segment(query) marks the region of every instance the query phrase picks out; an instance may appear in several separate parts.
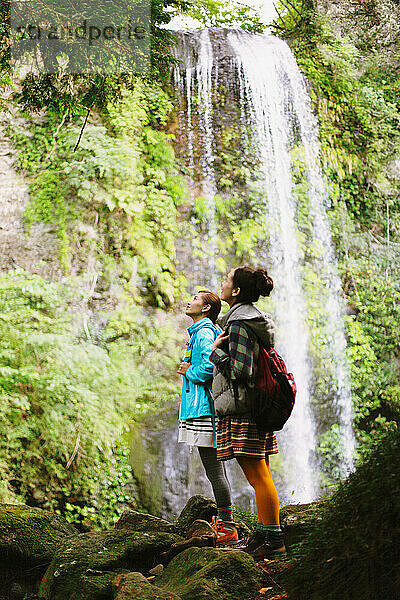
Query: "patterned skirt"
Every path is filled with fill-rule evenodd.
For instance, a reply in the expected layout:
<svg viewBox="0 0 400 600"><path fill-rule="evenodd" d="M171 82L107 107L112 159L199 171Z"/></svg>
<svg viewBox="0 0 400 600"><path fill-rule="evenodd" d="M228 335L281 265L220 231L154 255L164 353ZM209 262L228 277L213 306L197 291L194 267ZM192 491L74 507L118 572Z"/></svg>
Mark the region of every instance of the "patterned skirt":
<svg viewBox="0 0 400 600"><path fill-rule="evenodd" d="M240 456L259 459L263 459L268 455L279 453L275 433L260 431L255 423L244 417L236 416L226 416L219 419L217 425L217 460L228 460Z"/></svg>
<svg viewBox="0 0 400 600"><path fill-rule="evenodd" d="M215 447L215 443L213 443L216 439L213 433L213 425L211 416L206 416L195 419L182 419L179 421L178 442L186 443L190 446Z"/></svg>

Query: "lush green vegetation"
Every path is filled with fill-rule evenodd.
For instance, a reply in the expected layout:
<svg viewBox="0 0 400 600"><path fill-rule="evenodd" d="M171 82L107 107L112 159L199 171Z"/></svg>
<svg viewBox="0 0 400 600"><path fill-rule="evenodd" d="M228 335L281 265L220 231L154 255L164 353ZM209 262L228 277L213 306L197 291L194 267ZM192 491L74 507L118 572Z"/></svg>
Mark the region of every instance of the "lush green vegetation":
<svg viewBox="0 0 400 600"><path fill-rule="evenodd" d="M117 271L124 290L138 296L138 288L144 288L153 305L169 306L179 292L181 281L174 268L175 238L177 231L177 206L186 192L178 176L169 135L160 129L165 125L172 106L168 97L157 84L135 79L117 103L107 105L102 122L95 117L86 125L83 137L75 150L83 120L78 118L73 119L50 110L40 121L36 115L27 118L32 137L27 141L26 129L10 128L9 132L14 139L17 149L21 149L15 165L25 174L31 186L31 199L24 215L28 226L37 221L56 224L60 242L60 260L66 273L70 273L73 256L85 263L93 251L103 262L103 289L109 287ZM91 236L86 227L89 223L95 224Z"/></svg>
<svg viewBox="0 0 400 600"><path fill-rule="evenodd" d="M40 277L17 269L0 278L0 344L1 434L3 441L0 457L1 484L0 497L3 502L20 502L60 511L69 521L84 525L108 525L115 519L123 506L141 507L141 498L132 482L128 459L128 424L140 418L142 414L169 404L177 392L177 380L170 375L175 371L181 344L173 325L144 315L136 306L124 307L131 323L127 341L115 338L115 331L128 322L122 310L107 314L105 327L96 336L79 325L79 315L84 305L77 305L78 291L70 286L45 281Z"/></svg>
<svg viewBox="0 0 400 600"><path fill-rule="evenodd" d="M398 541L398 531L394 525L400 519L400 470L399 449L400 439L396 427L373 446L373 452L338 490L328 504L322 519L303 543L300 550L301 556L284 575L290 598L301 600L336 600L340 597L349 600L362 598L368 600L378 597L395 598L398 592L398 555L396 548Z"/></svg>
<svg viewBox="0 0 400 600"><path fill-rule="evenodd" d="M24 119L11 121L8 132L19 152L15 164L30 185L30 200L25 213L26 230L39 222L53 225L57 232L64 283L55 283L16 269L0 279L2 434L9 442L2 447L0 501L19 501L59 510L75 523L105 525L113 520L123 504L142 505L139 491L126 493L131 474L127 463L127 423L177 397L177 382L173 375L183 340L176 334L172 310L184 295L185 279L176 271L176 238L182 233L179 210L188 195L175 158L169 128L174 99L168 84L170 53L165 51L171 38L159 25L167 21L181 3L172 2L167 16L163 2L153 2L154 71L146 76L27 76L17 93ZM399 317L400 294L399 177L395 159L398 153L400 114L398 66L390 57L379 63L379 27L373 39L367 35L368 18L352 36L338 37L328 19L318 14L311 2L290 1L291 11L283 6L275 27L277 34L290 38L297 60L310 82L312 99L320 122L322 157L332 204L329 212L348 309L347 327L357 435L363 452L398 421L400 392ZM247 159L233 113L231 123L221 123L216 206L219 233L217 244L224 253L217 265L223 272L228 264L257 260L260 242L265 236L261 192L253 182L258 165ZM185 3L186 11L210 25L230 23L242 15L246 29L257 30L259 25L251 11L227 15L222 2ZM321 437L319 454L333 481L342 477L337 465L341 450L336 426ZM202 235L208 212L203 198L197 198L194 209L196 223L188 225L199 255L204 252ZM296 174L300 227L307 229L307 188ZM307 272L311 312L317 310L314 301L322 289L311 273ZM322 377L315 389L315 398L323 398L327 388ZM225 111L227 95L220 85L216 102ZM303 253L313 260L313 248L303 248ZM318 348L318 327L313 328L314 342ZM4 67L1 83L10 82Z"/></svg>

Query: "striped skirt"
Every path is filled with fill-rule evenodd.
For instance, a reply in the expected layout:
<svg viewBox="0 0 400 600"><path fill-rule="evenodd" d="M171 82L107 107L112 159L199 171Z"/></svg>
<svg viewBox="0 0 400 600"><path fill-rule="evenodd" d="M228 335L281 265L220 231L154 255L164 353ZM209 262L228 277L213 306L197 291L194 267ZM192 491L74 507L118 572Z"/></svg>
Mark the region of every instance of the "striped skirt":
<svg viewBox="0 0 400 600"><path fill-rule="evenodd" d="M279 453L275 433L260 431L255 423L244 417L236 416L226 416L219 419L217 425L217 456L218 460L228 460L240 456L259 459L263 459L268 455Z"/></svg>
<svg viewBox="0 0 400 600"><path fill-rule="evenodd" d="M206 416L195 419L182 419L179 421L178 442L185 443L191 446L212 447L216 447L214 443L216 439L211 416Z"/></svg>

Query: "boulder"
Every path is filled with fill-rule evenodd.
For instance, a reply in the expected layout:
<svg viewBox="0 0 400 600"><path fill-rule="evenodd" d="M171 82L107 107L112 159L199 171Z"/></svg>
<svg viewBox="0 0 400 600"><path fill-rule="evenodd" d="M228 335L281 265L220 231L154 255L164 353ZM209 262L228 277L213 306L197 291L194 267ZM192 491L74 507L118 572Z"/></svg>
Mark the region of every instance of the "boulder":
<svg viewBox="0 0 400 600"><path fill-rule="evenodd" d="M330 503L330 499L323 499L318 501L306 504L285 505L280 511L280 522L284 533L286 546L289 547L306 539L309 534L322 519L325 509Z"/></svg>
<svg viewBox="0 0 400 600"><path fill-rule="evenodd" d="M177 533L177 529L175 525L165 520L152 515L132 510L129 510L124 512L118 521L115 526L118 529L131 529L135 531L151 531L173 533Z"/></svg>
<svg viewBox="0 0 400 600"><path fill-rule="evenodd" d="M88 570L80 579L80 585L74 596L74 600L107 600L112 598L112 585L115 578L116 572Z"/></svg>
<svg viewBox="0 0 400 600"><path fill-rule="evenodd" d="M207 546L216 547L217 533L207 521L203 520L196 520L189 528L186 534L186 539L177 543L172 545L170 549L165 553L163 553L161 557L164 563L168 563L172 558L187 548L195 546L198 547L203 547Z"/></svg>
<svg viewBox="0 0 400 600"><path fill-rule="evenodd" d="M259 588L261 583L261 573L254 561L249 555L241 551L235 550L225 551L212 548L199 548L193 547L184 551L174 558L155 581L155 586L167 591L174 592L183 600L244 600L253 596Z"/></svg>
<svg viewBox="0 0 400 600"><path fill-rule="evenodd" d="M46 511L21 505L1 504L0 509L0 598L15 599L23 598L28 593L37 591L41 579L46 569L50 563L57 549L68 536L77 534L77 530L56 514Z"/></svg>
<svg viewBox="0 0 400 600"><path fill-rule="evenodd" d="M199 520L203 520L211 522L213 516L217 514L217 507L215 501L200 495L191 497L174 523L181 534L185 535L187 531L194 521Z"/></svg>
<svg viewBox="0 0 400 600"><path fill-rule="evenodd" d="M150 584L144 576L139 572L132 572L125 574L120 574L115 578L113 586L115 600L181 600L174 592L164 591L157 587Z"/></svg>
<svg viewBox="0 0 400 600"><path fill-rule="evenodd" d="M124 570L147 570L159 562L159 555L180 540L179 536L164 532L139 532L128 529L115 529L110 531L100 532L90 532L77 535L68 539L66 543L58 549L42 581L39 593L48 600L76 600L84 587L86 592L85 600L102 600L108 598L111 592L110 581L105 572L116 572Z"/></svg>

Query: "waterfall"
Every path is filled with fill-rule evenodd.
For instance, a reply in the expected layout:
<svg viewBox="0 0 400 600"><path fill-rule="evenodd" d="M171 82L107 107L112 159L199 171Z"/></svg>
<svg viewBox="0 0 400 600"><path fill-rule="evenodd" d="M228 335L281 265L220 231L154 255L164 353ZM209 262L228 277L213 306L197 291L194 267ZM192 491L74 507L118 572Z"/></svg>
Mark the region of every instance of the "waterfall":
<svg viewBox="0 0 400 600"><path fill-rule="evenodd" d="M312 110L306 82L287 44L278 38L239 31L203 30L199 32L179 33L176 54L184 64L175 68L175 84L186 90L186 132L181 132L186 147L192 180L201 181L202 193L207 197L209 232L214 239L217 229L215 218L215 197L220 193L216 168L223 122L231 126L239 124L244 161L251 156L254 169L252 185L257 188L261 207L260 223L266 236L259 246L258 264L267 266L275 282L272 310L277 326L277 347L294 373L298 388L298 395L293 415L279 437L283 457L278 482L280 496L286 501L306 502L315 499L321 486L316 449L319 435L333 424L338 425L342 440L342 470L352 470L354 445L350 387L345 354L346 347L341 289L333 248L327 211L329 200L320 164L318 125ZM225 107L216 107L217 80L224 88L228 98ZM329 388L329 397L318 397L318 393ZM201 173L195 173L195 165L201 165ZM300 179L302 195L298 190Z"/></svg>
<svg viewBox="0 0 400 600"><path fill-rule="evenodd" d="M183 46L183 53L187 60L185 70L186 99L187 107L188 156L192 180L195 171L193 141L194 136L192 118L192 88L198 92L198 104L199 124L202 134L200 143L202 147L201 158L201 193L206 200L207 232L205 242L204 252L207 256L207 276L210 287L216 288L218 278L216 264L217 253L216 242L217 232L215 218L215 206L216 182L214 168L214 160L212 110L212 91L217 87L218 75L214 61L212 46L208 30L204 29L200 31L199 42L199 52L195 66L191 60L185 42ZM176 85L181 85L182 81L179 66L174 71ZM180 52L176 58L182 58L182 47Z"/></svg>

